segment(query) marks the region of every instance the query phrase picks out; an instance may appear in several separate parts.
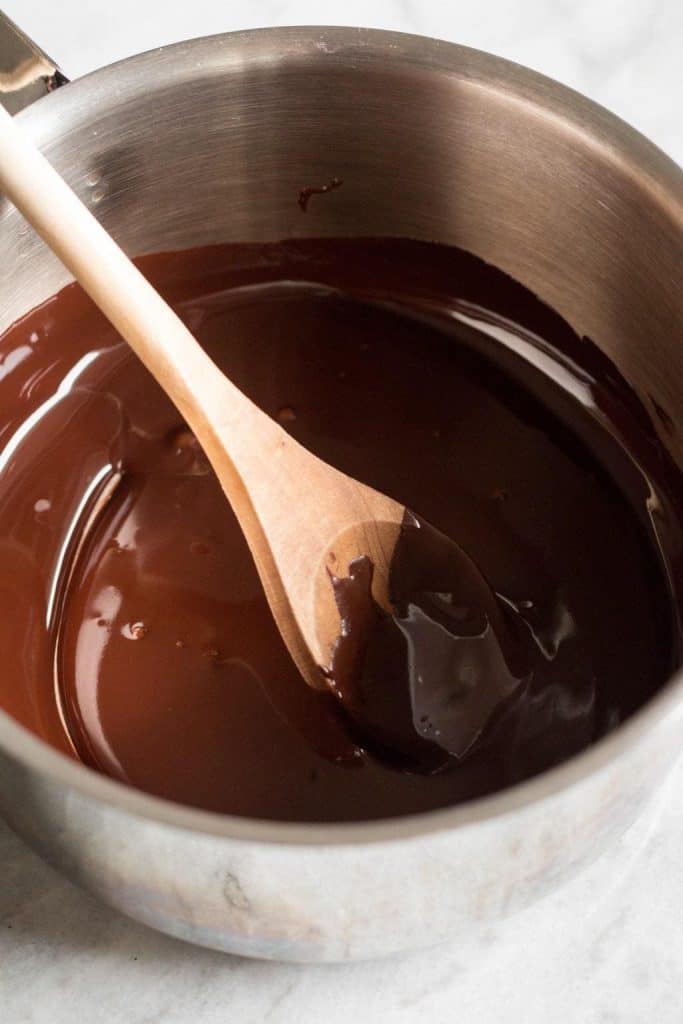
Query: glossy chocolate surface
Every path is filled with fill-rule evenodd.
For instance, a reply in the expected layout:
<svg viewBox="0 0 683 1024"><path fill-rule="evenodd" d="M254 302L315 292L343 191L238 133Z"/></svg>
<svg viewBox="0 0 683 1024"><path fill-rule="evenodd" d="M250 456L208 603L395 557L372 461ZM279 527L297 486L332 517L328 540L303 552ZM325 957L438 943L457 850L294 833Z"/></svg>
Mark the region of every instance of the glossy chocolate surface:
<svg viewBox="0 0 683 1024"><path fill-rule="evenodd" d="M480 600L468 600L467 573L445 592L436 578L423 580L408 537L396 600L413 623L412 648L400 630L392 641L403 686L402 736L412 720L418 751L438 747L417 772L397 758L390 736L380 757L332 694L315 694L299 678L277 633L240 531L202 452L156 384L76 286L69 288L15 325L0 341L0 594L1 706L52 744L117 779L170 799L229 813L294 820L348 820L390 816L447 805L504 787L563 760L615 727L660 688L679 661L681 482L637 398L597 349L518 284L470 255L437 245L397 240L327 240L252 246L229 246L143 258L141 265L229 376L303 443L339 468L396 498L454 541L491 588ZM451 680L454 656L461 685L456 702L438 686L420 694L405 675L408 659L432 658L439 619L460 622L461 642L442 675ZM376 706L360 694L367 725L390 727L394 673L372 666L379 688ZM432 733L437 717L450 731L446 758ZM494 647L476 640L499 615ZM482 729L461 731L463 706Z"/></svg>

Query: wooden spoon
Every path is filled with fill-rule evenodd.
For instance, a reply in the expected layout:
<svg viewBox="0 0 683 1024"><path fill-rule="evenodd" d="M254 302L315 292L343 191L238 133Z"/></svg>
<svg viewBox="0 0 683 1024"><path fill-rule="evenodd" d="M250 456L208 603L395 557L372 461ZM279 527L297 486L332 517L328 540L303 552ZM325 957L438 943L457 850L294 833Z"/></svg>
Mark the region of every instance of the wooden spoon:
<svg viewBox="0 0 683 1024"><path fill-rule="evenodd" d="M406 509L401 504L340 472L307 451L247 398L215 365L182 322L0 105L0 187L67 267L161 385L200 442L234 510L251 551L278 628L302 676L313 688L326 688L322 667L327 667L341 628L329 574L343 575L356 557L367 556L374 565L373 596L380 606L388 608L388 574Z"/></svg>

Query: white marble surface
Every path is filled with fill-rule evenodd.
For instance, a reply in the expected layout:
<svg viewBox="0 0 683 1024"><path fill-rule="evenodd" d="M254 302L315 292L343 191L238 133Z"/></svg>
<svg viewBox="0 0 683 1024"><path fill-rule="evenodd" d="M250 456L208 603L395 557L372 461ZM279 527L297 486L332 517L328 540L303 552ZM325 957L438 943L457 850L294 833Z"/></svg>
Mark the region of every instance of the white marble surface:
<svg viewBox="0 0 683 1024"><path fill-rule="evenodd" d="M541 904L468 941L381 963L317 967L249 962L193 948L132 923L81 893L43 864L0 823L0 1024L54 1024L74 1020L111 1024L313 1024L419 1024L499 1024L681 1024L683 1016L683 761L642 820L594 867ZM682 76L683 6L679 0L488 0L468 4L447 0L348 0L342 5L324 0L194 0L183 3L173 0L5 0L2 8L50 51L71 77L134 52L190 36L271 24L361 24L429 34L483 48L536 68L597 99L643 131L679 162L683 162Z"/></svg>

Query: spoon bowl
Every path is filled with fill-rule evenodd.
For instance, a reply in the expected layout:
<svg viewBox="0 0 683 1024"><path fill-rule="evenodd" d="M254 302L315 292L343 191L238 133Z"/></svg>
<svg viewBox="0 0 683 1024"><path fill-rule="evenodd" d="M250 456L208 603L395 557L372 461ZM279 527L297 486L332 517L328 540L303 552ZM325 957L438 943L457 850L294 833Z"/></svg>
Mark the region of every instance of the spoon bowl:
<svg viewBox="0 0 683 1024"><path fill-rule="evenodd" d="M421 523L399 503L328 465L303 447L244 395L214 364L183 323L5 111L0 106L0 186L70 270L168 394L202 446L241 525L278 628L303 679L315 689L330 687L361 734L364 746L391 758L400 753L404 768L430 771L452 756L463 757L476 742L508 688L497 691L497 669L505 666L505 657L485 657L467 690L475 713L464 716L447 735L458 737L442 746L439 716L450 701L459 717L463 679L458 677L457 657L464 649L461 636L446 629L453 665L416 652L416 626L409 627L413 593L402 593L403 625L393 616L404 582L395 567L406 524L412 541L408 571L413 587L423 574L421 560L424 556L450 598L461 588L460 574L472 584L468 598L486 618L485 647L499 645L495 596L472 562L446 538ZM420 630L438 651L443 625L424 633L431 618L422 602ZM426 700L431 712L415 717L413 708ZM429 720L432 736L421 735L420 717ZM435 686L447 692L434 703L431 694ZM478 691L489 693L482 706ZM473 659L480 663L478 644ZM399 641L397 628L407 635Z"/></svg>

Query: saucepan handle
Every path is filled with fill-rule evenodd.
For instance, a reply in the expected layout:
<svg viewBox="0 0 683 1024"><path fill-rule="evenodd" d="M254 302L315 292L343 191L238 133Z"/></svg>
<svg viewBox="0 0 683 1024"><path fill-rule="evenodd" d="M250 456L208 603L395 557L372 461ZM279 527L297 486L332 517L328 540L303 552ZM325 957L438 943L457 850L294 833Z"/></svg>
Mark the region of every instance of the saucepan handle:
<svg viewBox="0 0 683 1024"><path fill-rule="evenodd" d="M68 81L55 62L49 57L0 10L0 103L13 115L32 102Z"/></svg>

